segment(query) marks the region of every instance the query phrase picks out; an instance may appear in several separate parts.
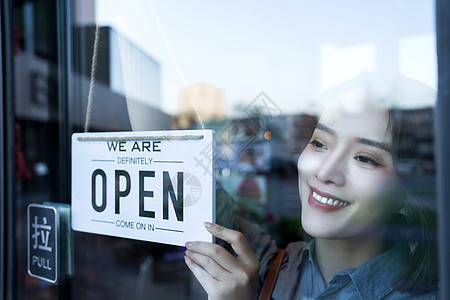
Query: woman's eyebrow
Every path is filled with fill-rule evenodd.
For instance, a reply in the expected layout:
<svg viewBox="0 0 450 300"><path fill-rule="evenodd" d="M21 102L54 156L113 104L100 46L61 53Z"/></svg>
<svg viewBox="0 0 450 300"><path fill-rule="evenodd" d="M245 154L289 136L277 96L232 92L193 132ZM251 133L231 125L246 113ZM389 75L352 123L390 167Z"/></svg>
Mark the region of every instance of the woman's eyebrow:
<svg viewBox="0 0 450 300"><path fill-rule="evenodd" d="M390 146L385 143L365 138L364 138L359 137L355 138L356 142L367 145L373 147L378 148L382 150L390 153L391 151ZM323 131L331 135L336 135L336 131L333 129L323 124L319 123L316 125L316 129Z"/></svg>
<svg viewBox="0 0 450 300"><path fill-rule="evenodd" d="M390 147L387 144L373 140L364 138L357 137L356 140L356 142L360 143L373 147L378 148L382 150L390 153L391 151Z"/></svg>
<svg viewBox="0 0 450 300"><path fill-rule="evenodd" d="M324 131L329 134L334 135L336 135L336 131L320 123L317 123L316 127L315 128L319 130Z"/></svg>

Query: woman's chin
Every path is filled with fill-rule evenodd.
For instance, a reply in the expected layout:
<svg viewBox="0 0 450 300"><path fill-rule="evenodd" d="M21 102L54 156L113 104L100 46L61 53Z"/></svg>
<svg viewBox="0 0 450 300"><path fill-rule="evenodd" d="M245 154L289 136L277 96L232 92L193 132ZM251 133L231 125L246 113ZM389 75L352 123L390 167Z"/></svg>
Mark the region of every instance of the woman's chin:
<svg viewBox="0 0 450 300"><path fill-rule="evenodd" d="M318 224L309 224L308 222L304 222L303 221L302 226L305 232L309 235L315 238L328 239L335 239L339 238L340 234L336 230L331 227L320 225L319 227Z"/></svg>
<svg viewBox="0 0 450 300"><path fill-rule="evenodd" d="M337 222L332 222L330 220L320 220L319 218L310 219L306 218L302 218L302 226L305 232L311 236L315 238L328 239L334 240L343 239L352 239L360 235L364 231L361 227L357 228L348 224L340 224Z"/></svg>
<svg viewBox="0 0 450 300"><path fill-rule="evenodd" d="M335 225L333 226L323 226L323 224L319 225L315 223L302 222L302 226L305 232L309 235L315 238L321 239L338 240L358 240L362 239L366 240L372 238L378 238L383 235L383 228L378 226L379 227L359 226L361 227L352 226L348 227L346 226L340 227Z"/></svg>

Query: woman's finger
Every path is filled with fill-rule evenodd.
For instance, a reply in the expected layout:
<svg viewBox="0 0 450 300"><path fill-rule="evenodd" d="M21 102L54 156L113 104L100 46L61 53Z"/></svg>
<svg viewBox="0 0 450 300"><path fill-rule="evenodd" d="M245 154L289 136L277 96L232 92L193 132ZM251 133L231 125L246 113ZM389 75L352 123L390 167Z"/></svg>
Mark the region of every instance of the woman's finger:
<svg viewBox="0 0 450 300"><path fill-rule="evenodd" d="M246 263L252 264L258 262L258 261L249 243L245 237L241 232L229 229L219 225L213 223L205 222L205 226L208 231L216 237L226 241L226 242L230 243L233 249L241 260Z"/></svg>
<svg viewBox="0 0 450 300"><path fill-rule="evenodd" d="M218 281L225 280L229 277L230 273L229 271L225 269L220 265L212 258L208 256L199 253L186 250L186 256L192 261L207 271L209 275L210 275Z"/></svg>
<svg viewBox="0 0 450 300"><path fill-rule="evenodd" d="M233 256L221 246L214 244L199 241L186 243L187 253L185 259L188 266L208 294L210 298L231 299L250 299L255 297L259 267L259 262L250 245L242 233L211 223L204 223L207 230L215 236L229 242L232 246L238 257Z"/></svg>
<svg viewBox="0 0 450 300"><path fill-rule="evenodd" d="M236 269L240 267L238 262L235 257L221 246L219 245L206 242L197 241L195 242L187 242L185 245L189 251L199 253L213 259L223 268L231 272Z"/></svg>
<svg viewBox="0 0 450 300"><path fill-rule="evenodd" d="M186 264L197 279L204 289L208 294L212 294L211 293L216 286L217 288L218 281L199 265L197 264L193 261L187 256L184 257Z"/></svg>

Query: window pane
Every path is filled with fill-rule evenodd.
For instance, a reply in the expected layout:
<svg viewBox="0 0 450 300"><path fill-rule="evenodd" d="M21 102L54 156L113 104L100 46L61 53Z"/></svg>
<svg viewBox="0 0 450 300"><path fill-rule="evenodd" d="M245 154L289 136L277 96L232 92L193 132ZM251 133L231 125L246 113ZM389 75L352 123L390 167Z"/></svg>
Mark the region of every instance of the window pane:
<svg viewBox="0 0 450 300"><path fill-rule="evenodd" d="M216 132L215 165L217 223L248 233L247 223L256 232L266 230L280 248L296 241L318 241L317 249L321 249L320 240L347 240L364 235L379 247L374 257L397 244L414 252L425 242L417 238L424 219L431 221L427 239L435 229L435 176L433 123L437 76L434 7L431 1L313 1L263 2L219 1L71 0L72 55L71 94L69 117L64 119L58 91L69 87L61 86L58 47L57 1L14 1L17 209L17 258L26 254L26 209L28 204L45 202L70 203L69 199L61 199L60 194L70 194L70 187L60 186L58 178L68 178L60 148L69 143L71 136L61 137L61 128L68 125L73 133L197 129L212 129ZM59 298L68 294L77 299L118 298L154 298L207 299L206 293L184 262L185 248L169 245L80 232L73 232L74 275L56 287L27 275L25 261L17 260L17 298ZM375 242L372 236L373 225L383 224L383 237ZM320 273L323 286L331 279ZM256 251L258 242L246 234ZM434 250L436 241L431 238L428 250ZM379 197L379 202L359 201ZM320 212L304 210L311 205ZM313 290L311 298L324 291ZM402 280L403 287L414 280ZM307 285L302 278L300 286Z"/></svg>

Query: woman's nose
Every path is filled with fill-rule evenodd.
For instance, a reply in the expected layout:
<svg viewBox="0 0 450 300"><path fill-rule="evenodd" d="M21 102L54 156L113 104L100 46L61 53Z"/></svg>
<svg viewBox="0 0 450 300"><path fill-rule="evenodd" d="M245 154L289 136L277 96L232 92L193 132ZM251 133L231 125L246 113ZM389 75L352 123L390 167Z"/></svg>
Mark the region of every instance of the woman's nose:
<svg viewBox="0 0 450 300"><path fill-rule="evenodd" d="M345 165L344 158L336 153L330 153L323 162L324 163L320 164L316 171L316 177L322 182L327 184L344 185L346 180L345 171Z"/></svg>

